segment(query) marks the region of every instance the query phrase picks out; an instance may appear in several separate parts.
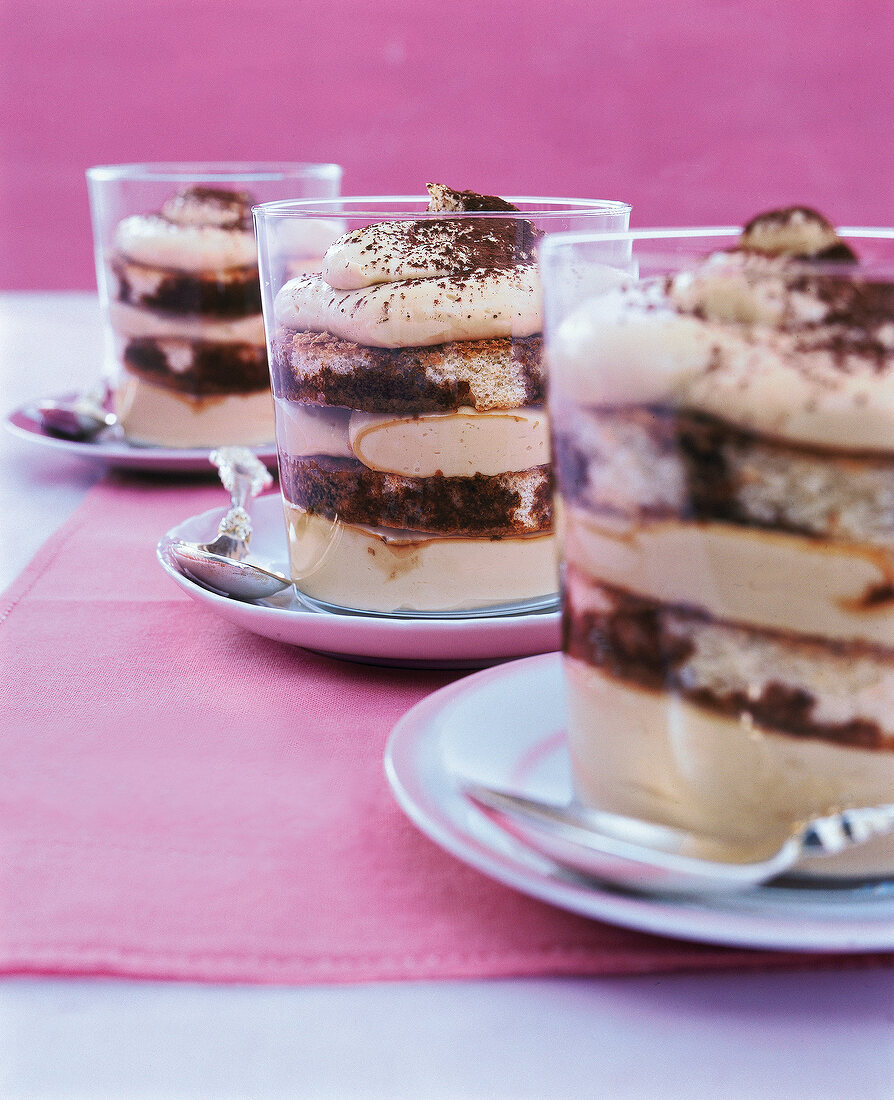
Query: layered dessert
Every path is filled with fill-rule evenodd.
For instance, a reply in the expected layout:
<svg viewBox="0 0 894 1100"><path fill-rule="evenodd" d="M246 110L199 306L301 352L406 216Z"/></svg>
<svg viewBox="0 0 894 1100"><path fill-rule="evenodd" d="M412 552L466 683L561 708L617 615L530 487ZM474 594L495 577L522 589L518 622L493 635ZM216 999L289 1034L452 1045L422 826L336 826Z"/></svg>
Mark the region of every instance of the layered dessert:
<svg viewBox="0 0 894 1100"><path fill-rule="evenodd" d="M327 249L320 272L290 279L275 295L270 351L276 397L277 440L293 576L301 592L324 603L373 612L455 612L549 598L558 589L552 532L549 451L541 360L541 292L534 258L540 232L503 199L431 185L428 212L445 216L377 222L345 233Z"/></svg>
<svg viewBox="0 0 894 1100"><path fill-rule="evenodd" d="M577 797L591 806L688 828L724 839L745 855L782 842L799 823L818 815L894 800L894 284L874 277L822 216L801 207L765 214L747 226L736 248L711 254L671 275L624 281L586 304L559 324L550 351L552 420L565 560L564 648L569 708L569 738ZM881 839L814 868L875 873L894 869L894 841Z"/></svg>
<svg viewBox="0 0 894 1100"><path fill-rule="evenodd" d="M210 447L223 444L254 445L273 442L274 424L261 305L256 245L251 220L252 197L246 192L197 186L177 190L157 213L128 216L117 225L112 253L108 258L109 322L115 334L119 375L115 395L116 410L127 438L133 442L171 447Z"/></svg>

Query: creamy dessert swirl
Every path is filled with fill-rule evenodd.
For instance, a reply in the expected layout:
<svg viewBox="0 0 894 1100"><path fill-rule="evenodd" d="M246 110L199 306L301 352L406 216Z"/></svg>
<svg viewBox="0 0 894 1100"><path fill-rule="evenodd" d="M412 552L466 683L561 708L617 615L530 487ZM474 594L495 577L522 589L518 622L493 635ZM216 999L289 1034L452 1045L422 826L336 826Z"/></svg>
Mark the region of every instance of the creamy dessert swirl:
<svg viewBox="0 0 894 1100"><path fill-rule="evenodd" d="M559 327L552 352L563 365L555 383L587 405L680 407L712 414L737 427L794 443L852 451L890 452L894 425L894 288L850 272L825 271L820 275L805 275L783 260L721 254L696 271L646 285L628 285L611 290ZM599 373L592 370L594 356L601 362Z"/></svg>
<svg viewBox="0 0 894 1100"><path fill-rule="evenodd" d="M387 348L436 345L454 341L528 336L541 331L540 284L535 266L526 265L506 271L476 270L464 275L408 279L382 283L358 290L335 290L322 275L307 276L289 281L276 296L274 315L277 324L292 330L321 331L368 346Z"/></svg>
<svg viewBox="0 0 894 1100"><path fill-rule="evenodd" d="M534 266L538 236L531 223L488 215L470 220L466 218L438 218L425 221L403 221L379 223L342 236L326 253L322 272L324 280L333 288L351 290L382 283L411 279L434 279L466 274L479 270L510 270L517 266Z"/></svg>
<svg viewBox="0 0 894 1100"><path fill-rule="evenodd" d="M250 219L251 198L245 193L203 188L190 188L178 193L165 203L159 213L134 215L124 218L116 230L114 246L120 254L136 262L150 267L169 268L193 273L257 265L257 250Z"/></svg>
<svg viewBox="0 0 894 1100"><path fill-rule="evenodd" d="M377 223L343 235L327 249L321 274L291 279L277 293L273 312L277 324L294 331L323 331L367 346L388 348L435 345L455 341L530 336L542 329L541 288L534 257L540 234L527 219L500 217L496 211L475 218L451 216L446 212L444 217ZM428 185L434 196L430 209L439 214L448 199L438 185Z"/></svg>

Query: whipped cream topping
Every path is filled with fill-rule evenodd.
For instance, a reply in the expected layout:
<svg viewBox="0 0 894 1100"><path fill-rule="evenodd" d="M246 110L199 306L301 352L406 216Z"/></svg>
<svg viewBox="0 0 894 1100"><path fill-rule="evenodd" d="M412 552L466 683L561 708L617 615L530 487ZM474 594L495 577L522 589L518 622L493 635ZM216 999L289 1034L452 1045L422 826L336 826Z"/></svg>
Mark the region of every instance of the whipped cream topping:
<svg viewBox="0 0 894 1100"><path fill-rule="evenodd" d="M120 253L139 263L193 273L233 267L250 266L257 264L257 249L250 221L250 197L240 192L219 191L205 188L187 188L166 201L160 213L135 215L124 218L117 228L114 243Z"/></svg>
<svg viewBox="0 0 894 1100"><path fill-rule="evenodd" d="M441 217L375 223L343 235L326 250L320 275L293 278L276 295L274 313L277 324L293 330L325 331L341 338L374 347L430 346L451 341L534 335L541 330L541 289L535 261L540 232L506 201L428 184L432 198L428 213L444 213Z"/></svg>
<svg viewBox="0 0 894 1100"><path fill-rule="evenodd" d="M180 190L162 205L161 216L171 223L183 226L217 226L221 228L250 228L253 197L247 192L196 186L190 186Z"/></svg>
<svg viewBox="0 0 894 1100"><path fill-rule="evenodd" d="M116 231L115 247L131 259L147 265L169 268L190 272L200 272L223 268L254 265L257 261L255 239L251 230L225 229L211 225L177 225L157 215L133 215L123 220Z"/></svg>
<svg viewBox="0 0 894 1100"><path fill-rule="evenodd" d="M512 336L521 337L536 334L542 327L540 278L534 265L525 265L509 270L479 270L465 276L397 281L351 291L334 290L322 275L298 277L286 283L275 296L274 313L276 324L292 330L327 331L340 338L375 347L429 346L454 340L489 339Z"/></svg>
<svg viewBox="0 0 894 1100"><path fill-rule="evenodd" d="M559 325L549 351L553 385L584 403L598 405L669 403L707 412L737 426L784 440L821 447L892 453L894 449L894 287L861 280L858 271L835 273L794 270L786 261L742 253L723 253L672 279L618 287L584 304Z"/></svg>
<svg viewBox="0 0 894 1100"><path fill-rule="evenodd" d="M482 269L501 269L534 263L537 238L529 221L489 217L472 219L456 218L378 223L346 234L330 247L324 259L322 274L327 283L335 289L351 290L386 282L420 278L429 279L464 275Z"/></svg>

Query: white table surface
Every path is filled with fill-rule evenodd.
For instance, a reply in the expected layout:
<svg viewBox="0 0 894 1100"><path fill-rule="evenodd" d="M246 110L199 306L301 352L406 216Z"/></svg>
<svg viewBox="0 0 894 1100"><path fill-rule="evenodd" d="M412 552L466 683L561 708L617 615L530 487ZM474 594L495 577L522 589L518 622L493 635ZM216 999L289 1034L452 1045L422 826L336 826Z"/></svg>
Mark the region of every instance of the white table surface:
<svg viewBox="0 0 894 1100"><path fill-rule="evenodd" d="M851 970L604 979L417 982L335 986L275 987L17 977L0 979L0 1098L96 1097L247 1098L276 1097L605 1097L839 1098L894 1099L894 970ZM7 294L0 294L0 397L3 415L28 399L91 384L98 375L101 343L96 298L88 294ZM80 460L60 458L0 431L0 586L5 587L78 504L102 469Z"/></svg>

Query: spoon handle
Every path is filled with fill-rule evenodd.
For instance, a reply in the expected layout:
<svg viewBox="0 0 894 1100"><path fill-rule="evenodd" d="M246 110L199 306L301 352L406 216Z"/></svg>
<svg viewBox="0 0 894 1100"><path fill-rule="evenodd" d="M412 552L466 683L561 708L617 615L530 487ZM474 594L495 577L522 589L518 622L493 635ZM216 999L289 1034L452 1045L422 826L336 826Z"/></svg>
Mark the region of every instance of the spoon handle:
<svg viewBox="0 0 894 1100"><path fill-rule="evenodd" d="M218 469L221 481L231 495L231 506L220 522L217 536L228 536L243 544L243 554L252 533L250 517L245 509L245 503L273 481L271 474L253 452L246 448L236 447L223 447L211 452L209 459Z"/></svg>
<svg viewBox="0 0 894 1100"><path fill-rule="evenodd" d="M263 489L272 483L272 476L266 467L250 449L242 447L222 447L211 452L209 459L218 469L221 482L230 493L233 508L243 507L249 498L255 496Z"/></svg>
<svg viewBox="0 0 894 1100"><path fill-rule="evenodd" d="M835 853L868 840L894 831L894 803L874 807L856 808L815 820L805 830L802 840L804 854L819 856Z"/></svg>

